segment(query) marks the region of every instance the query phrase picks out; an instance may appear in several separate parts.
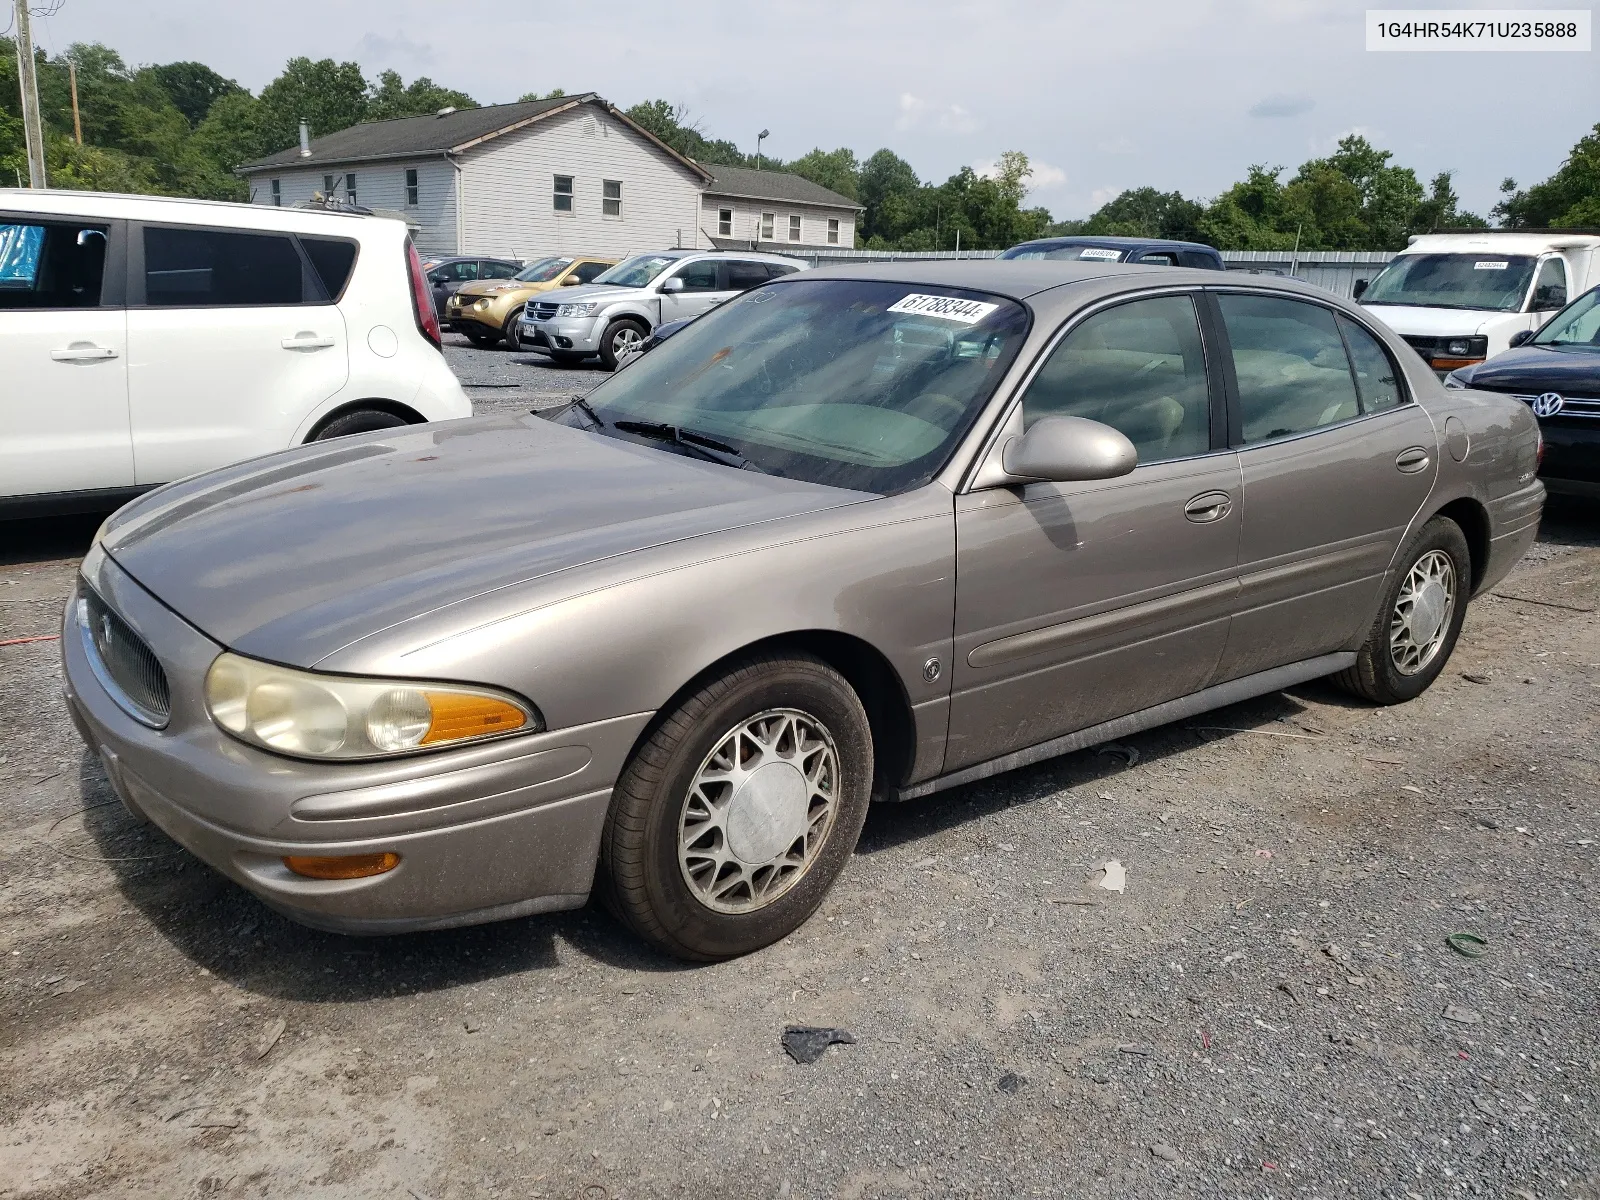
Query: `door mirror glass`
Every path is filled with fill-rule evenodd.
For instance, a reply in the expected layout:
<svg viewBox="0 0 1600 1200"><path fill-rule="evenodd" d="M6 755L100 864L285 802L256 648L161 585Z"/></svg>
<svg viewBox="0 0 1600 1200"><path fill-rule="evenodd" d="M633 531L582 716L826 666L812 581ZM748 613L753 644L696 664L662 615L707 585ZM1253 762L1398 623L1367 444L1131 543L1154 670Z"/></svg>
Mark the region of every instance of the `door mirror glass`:
<svg viewBox="0 0 1600 1200"><path fill-rule="evenodd" d="M1363 296L1369 285L1370 281L1367 279L1358 279L1354 281L1353 292L1353 297L1357 299Z"/></svg>
<svg viewBox="0 0 1600 1200"><path fill-rule="evenodd" d="M1518 347L1528 342L1533 335L1534 331L1528 330L1521 330L1512 334L1509 340L1509 346L1513 348Z"/></svg>
<svg viewBox="0 0 1600 1200"><path fill-rule="evenodd" d="M1002 465L1008 474L1019 480L1070 482L1115 478L1132 472L1139 462L1134 444L1121 432L1104 423L1073 416L1048 416L1036 420L1025 434L1008 442L1002 453Z"/></svg>
<svg viewBox="0 0 1600 1200"><path fill-rule="evenodd" d="M675 276L667 279L662 282L660 290L664 293L676 293L681 292L685 289L684 280L680 277Z"/></svg>

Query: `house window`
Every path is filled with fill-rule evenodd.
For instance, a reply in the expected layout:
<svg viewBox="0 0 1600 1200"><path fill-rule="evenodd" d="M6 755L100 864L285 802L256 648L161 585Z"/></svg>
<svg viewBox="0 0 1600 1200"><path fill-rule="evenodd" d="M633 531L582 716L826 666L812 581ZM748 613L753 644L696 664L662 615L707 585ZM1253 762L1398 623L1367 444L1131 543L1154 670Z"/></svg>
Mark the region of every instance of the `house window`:
<svg viewBox="0 0 1600 1200"><path fill-rule="evenodd" d="M603 180L602 212L604 216L618 217L622 216L622 182L612 180Z"/></svg>
<svg viewBox="0 0 1600 1200"><path fill-rule="evenodd" d="M718 236L731 237L733 232L733 210L725 208L718 211Z"/></svg>
<svg viewBox="0 0 1600 1200"><path fill-rule="evenodd" d="M759 234L759 240L771 241L774 237L774 229L775 215L771 213L762 213L760 217Z"/></svg>
<svg viewBox="0 0 1600 1200"><path fill-rule="evenodd" d="M827 243L835 245L839 244L840 238L840 221L837 219L828 219L827 224Z"/></svg>
<svg viewBox="0 0 1600 1200"><path fill-rule="evenodd" d="M553 203L554 211L569 213L573 212L573 176L556 175L554 179L554 194Z"/></svg>
<svg viewBox="0 0 1600 1200"><path fill-rule="evenodd" d="M355 173L347 173L345 176L345 189L347 201L352 205L357 204L357 178Z"/></svg>
<svg viewBox="0 0 1600 1200"><path fill-rule="evenodd" d="M282 199L281 190L281 180L273 178L270 182L270 187L271 203L275 206L281 206Z"/></svg>
<svg viewBox="0 0 1600 1200"><path fill-rule="evenodd" d="M406 204L411 207L417 206L419 202L419 182L417 169L412 168L405 171Z"/></svg>
<svg viewBox="0 0 1600 1200"><path fill-rule="evenodd" d="M798 215L791 214L789 218L789 228L788 237L791 242L800 242L802 235L801 217Z"/></svg>
<svg viewBox="0 0 1600 1200"><path fill-rule="evenodd" d="M325 174L323 193L325 197L332 198L335 193L335 176L332 174Z"/></svg>

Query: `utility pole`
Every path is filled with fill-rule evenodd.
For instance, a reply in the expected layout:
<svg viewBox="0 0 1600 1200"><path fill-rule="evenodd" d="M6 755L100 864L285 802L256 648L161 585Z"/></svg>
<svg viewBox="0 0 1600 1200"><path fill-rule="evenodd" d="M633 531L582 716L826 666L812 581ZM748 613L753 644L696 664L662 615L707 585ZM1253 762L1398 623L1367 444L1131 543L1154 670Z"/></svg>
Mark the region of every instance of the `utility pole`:
<svg viewBox="0 0 1600 1200"><path fill-rule="evenodd" d="M69 78L74 124L74 131L77 144L81 146L83 142L76 76L75 61L68 59Z"/></svg>
<svg viewBox="0 0 1600 1200"><path fill-rule="evenodd" d="M29 22L28 0L15 0L15 19L18 31L17 50L23 121L29 172L29 187L43 189L46 185L43 137L39 105L35 64Z"/></svg>

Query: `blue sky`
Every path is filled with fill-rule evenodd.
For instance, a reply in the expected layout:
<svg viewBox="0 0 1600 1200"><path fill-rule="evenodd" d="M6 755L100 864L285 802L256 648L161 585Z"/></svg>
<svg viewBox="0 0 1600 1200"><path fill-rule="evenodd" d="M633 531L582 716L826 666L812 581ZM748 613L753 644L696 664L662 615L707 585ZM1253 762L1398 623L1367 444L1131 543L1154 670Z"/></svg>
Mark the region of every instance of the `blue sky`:
<svg viewBox="0 0 1600 1200"><path fill-rule="evenodd" d="M1020 3L1015 0L905 0L519 4L450 6L411 0L276 0L270 4L217 4L214 0L68 0L58 14L37 23L36 38L53 53L76 40L103 40L136 64L195 58L257 90L294 54L358 61L371 76L386 66L465 90L482 102L506 101L531 90L595 91L621 106L657 96L685 104L707 133L753 148L757 131L771 128L766 150L788 159L815 147L894 148L926 179L941 180L964 164L990 163L1007 148L1025 151L1037 166L1032 199L1061 217L1082 216L1122 188L1149 185L1205 199L1260 162L1289 167L1330 151L1342 133L1360 131L1425 177L1452 168L1467 207L1485 214L1507 174L1525 184L1547 176L1600 115L1600 63L1595 54L1378 54L1364 50L1363 4L1319 0L1151 0L1145 3Z"/></svg>

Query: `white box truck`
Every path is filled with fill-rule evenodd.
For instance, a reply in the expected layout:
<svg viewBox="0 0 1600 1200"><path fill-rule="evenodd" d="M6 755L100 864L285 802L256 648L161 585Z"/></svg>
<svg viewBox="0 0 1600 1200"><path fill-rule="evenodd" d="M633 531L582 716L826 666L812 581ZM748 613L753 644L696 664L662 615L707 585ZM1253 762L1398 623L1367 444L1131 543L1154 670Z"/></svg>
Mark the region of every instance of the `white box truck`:
<svg viewBox="0 0 1600 1200"><path fill-rule="evenodd" d="M1600 235L1551 231L1478 231L1416 236L1372 281L1357 280L1355 297L1420 353L1439 374L1474 364L1522 341L1572 298L1600 283Z"/></svg>

